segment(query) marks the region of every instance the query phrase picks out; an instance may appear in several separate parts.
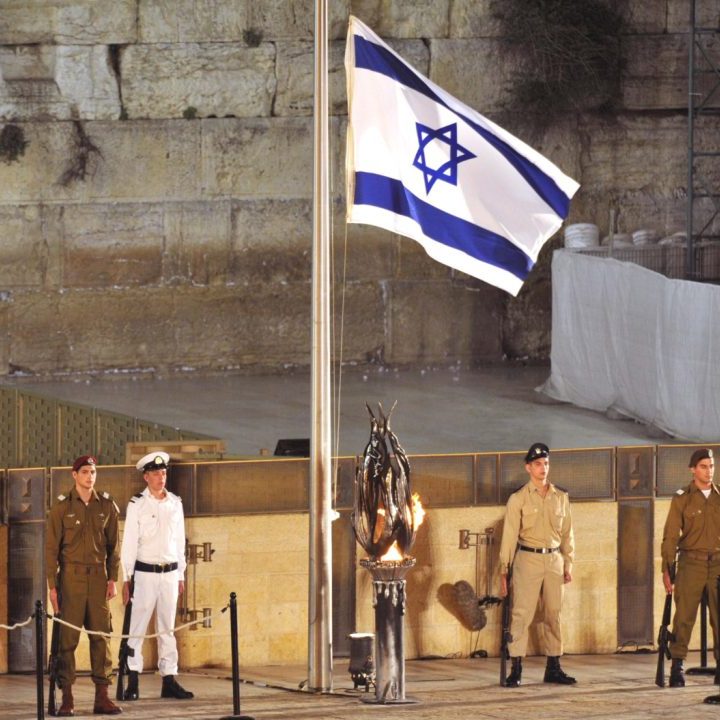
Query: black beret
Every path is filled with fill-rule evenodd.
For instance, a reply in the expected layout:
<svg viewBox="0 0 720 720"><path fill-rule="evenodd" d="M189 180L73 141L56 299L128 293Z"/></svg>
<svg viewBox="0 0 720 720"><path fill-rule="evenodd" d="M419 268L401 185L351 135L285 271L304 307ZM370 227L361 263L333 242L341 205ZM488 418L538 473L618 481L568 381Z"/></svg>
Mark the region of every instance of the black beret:
<svg viewBox="0 0 720 720"><path fill-rule="evenodd" d="M540 443L534 443L529 449L525 457L525 464L530 463L535 460L549 457L550 451L547 445Z"/></svg>
<svg viewBox="0 0 720 720"><path fill-rule="evenodd" d="M713 459L713 453L712 449L705 448L701 448L694 451L691 457L689 464L690 468L694 467L701 461L705 459Z"/></svg>

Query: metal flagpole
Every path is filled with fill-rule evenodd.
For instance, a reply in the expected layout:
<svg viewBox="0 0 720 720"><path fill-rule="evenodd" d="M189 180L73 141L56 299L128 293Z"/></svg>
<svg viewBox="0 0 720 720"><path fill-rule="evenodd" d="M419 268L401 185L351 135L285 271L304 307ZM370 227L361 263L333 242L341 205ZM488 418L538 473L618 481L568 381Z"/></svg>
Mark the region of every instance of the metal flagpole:
<svg viewBox="0 0 720 720"><path fill-rule="evenodd" d="M329 153L327 72L327 0L315 0L314 87L314 162L313 233L311 399L312 409L312 422L310 456L310 494L309 607L308 686L310 690L325 692L332 690L332 591L331 462L330 329L330 240Z"/></svg>

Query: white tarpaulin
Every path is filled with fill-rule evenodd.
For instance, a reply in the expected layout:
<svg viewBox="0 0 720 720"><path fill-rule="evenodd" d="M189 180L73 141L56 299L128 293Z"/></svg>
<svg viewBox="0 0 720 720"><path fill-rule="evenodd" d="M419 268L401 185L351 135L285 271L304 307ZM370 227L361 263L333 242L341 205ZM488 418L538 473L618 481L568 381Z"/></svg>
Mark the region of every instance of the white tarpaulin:
<svg viewBox="0 0 720 720"><path fill-rule="evenodd" d="M720 287L681 280L673 280L634 264L559 250L554 253L552 267L553 306L552 321L551 376L539 390L555 399L598 411L614 410L642 422L655 425L671 435L698 442L717 441L720 437Z"/></svg>

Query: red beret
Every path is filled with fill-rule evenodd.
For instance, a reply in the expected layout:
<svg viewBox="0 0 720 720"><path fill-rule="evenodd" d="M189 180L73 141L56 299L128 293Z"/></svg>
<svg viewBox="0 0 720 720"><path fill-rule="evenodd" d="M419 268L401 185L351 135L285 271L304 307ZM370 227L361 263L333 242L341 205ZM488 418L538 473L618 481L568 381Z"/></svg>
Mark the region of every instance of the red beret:
<svg viewBox="0 0 720 720"><path fill-rule="evenodd" d="M82 467L86 465L90 465L95 466L97 463L96 459L92 456L88 455L84 455L77 458L74 462L72 466L73 472L77 472Z"/></svg>

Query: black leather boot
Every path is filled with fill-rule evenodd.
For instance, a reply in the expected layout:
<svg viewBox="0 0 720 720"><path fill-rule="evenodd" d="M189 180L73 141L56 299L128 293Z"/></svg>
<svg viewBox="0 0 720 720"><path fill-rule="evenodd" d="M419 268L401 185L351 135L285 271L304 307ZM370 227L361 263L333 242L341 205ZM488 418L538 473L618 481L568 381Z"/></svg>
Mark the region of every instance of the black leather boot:
<svg viewBox="0 0 720 720"><path fill-rule="evenodd" d="M671 666L669 685L671 687L684 687L685 685L683 662L683 658L673 658Z"/></svg>
<svg viewBox="0 0 720 720"><path fill-rule="evenodd" d="M544 679L544 683L550 683L566 685L575 684L576 682L575 678L567 675L561 668L559 656L552 657L548 655Z"/></svg>
<svg viewBox="0 0 720 720"><path fill-rule="evenodd" d="M134 701L139 699L139 672L129 670L127 678L127 685L124 691L123 698L124 701Z"/></svg>
<svg viewBox="0 0 720 720"><path fill-rule="evenodd" d="M163 698L186 699L192 699L195 695L191 692L186 690L176 681L175 676L164 676L162 685L161 696Z"/></svg>
<svg viewBox="0 0 720 720"><path fill-rule="evenodd" d="M519 687L521 683L522 671L522 657L511 657L512 667L510 675L506 678L505 687Z"/></svg>

